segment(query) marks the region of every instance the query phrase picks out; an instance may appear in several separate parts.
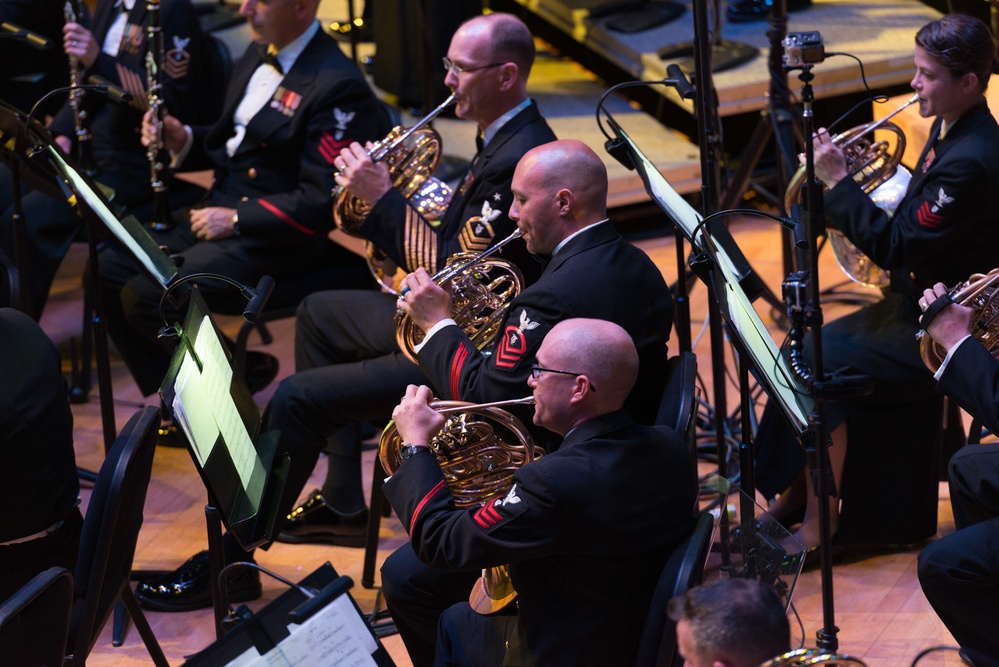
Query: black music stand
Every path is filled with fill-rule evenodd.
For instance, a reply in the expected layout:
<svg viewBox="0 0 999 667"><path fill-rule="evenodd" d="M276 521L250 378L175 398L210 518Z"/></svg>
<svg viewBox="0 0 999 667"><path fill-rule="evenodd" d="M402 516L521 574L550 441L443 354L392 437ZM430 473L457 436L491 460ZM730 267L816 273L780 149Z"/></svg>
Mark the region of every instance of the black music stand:
<svg viewBox="0 0 999 667"><path fill-rule="evenodd" d="M97 364L98 382L106 451L111 447L116 435L106 322L103 315L99 277L98 240L113 243L131 257L138 267L165 290L175 281L178 275L177 268L137 219L131 215L120 217L103 191L92 178L69 163L68 159L57 146L47 139L47 132L43 138L46 143L37 145L36 153L44 156L57 174L62 196L79 211L88 228L89 262L87 280L91 297L92 324Z"/></svg>
<svg viewBox="0 0 999 667"><path fill-rule="evenodd" d="M185 323L178 333L180 341L160 391L163 401L186 436L189 451L208 492L209 499L206 514L209 525L209 545L213 598L218 630L226 613L218 578L224 561L219 519L244 550L248 551L273 540L279 504L290 465L290 456L279 449L278 431L260 432L261 416L243 379L233 372L231 355L198 288L194 284L191 291Z"/></svg>
<svg viewBox="0 0 999 667"><path fill-rule="evenodd" d="M739 539L754 544L756 529L752 497L754 493L752 445L748 438L750 430L745 422L751 409L748 381L750 372L781 410L794 432L802 439L809 430L809 416L813 404L810 394L779 349L754 308L746 286L753 287L740 250L723 225L709 226L711 221L704 218L681 197L623 130L611 119L611 126L629 154L637 172L641 175L648 193L698 253L698 257L690 259L695 272L708 288L710 298L717 306L716 311L727 323L730 336L736 345L740 362L740 395L744 424L740 466L743 506L740 513ZM803 553L788 551L785 543L783 557L788 559L787 567L800 567ZM723 510L721 523L722 545L728 547L727 514ZM733 568L723 548L724 566ZM720 477L727 477L723 467L719 466Z"/></svg>
<svg viewBox="0 0 999 667"><path fill-rule="evenodd" d="M356 603L348 591L354 584L349 577L339 576L333 567L327 562L255 614L248 616L208 648L192 656L184 663L184 667L207 667L225 664L237 664L251 667L309 665L350 665L380 667L395 667L392 659L365 621Z"/></svg>

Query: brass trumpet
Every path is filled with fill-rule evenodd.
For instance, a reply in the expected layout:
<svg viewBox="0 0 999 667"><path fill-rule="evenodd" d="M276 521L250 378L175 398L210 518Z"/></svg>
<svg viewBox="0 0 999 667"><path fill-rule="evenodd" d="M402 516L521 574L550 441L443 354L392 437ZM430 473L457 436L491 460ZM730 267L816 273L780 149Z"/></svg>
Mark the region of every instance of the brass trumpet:
<svg viewBox="0 0 999 667"><path fill-rule="evenodd" d="M479 506L507 492L512 486L512 476L521 466L543 456L543 450L535 445L529 432L521 421L503 408L515 405L534 405L533 395L524 398L481 404L453 401L433 401L430 407L449 416L442 431L430 441L430 449L437 459L457 507L464 508ZM506 565L485 569L470 593L469 604L480 614L497 613L516 597ZM402 443L393 420L384 429L379 444L379 460L384 470L391 476L401 465L400 448Z"/></svg>
<svg viewBox="0 0 999 667"><path fill-rule="evenodd" d="M889 120L918 100L918 94L913 94L906 102L890 113L878 120L865 125L857 126L833 137L831 141L844 152L849 173L876 205L891 215L905 194L911 175L900 163L906 144L905 133ZM886 287L889 282L889 274L856 248L840 231L830 228L828 232L829 241L838 264L849 278L863 285L879 288ZM785 210L790 210L791 205L799 201L806 174L804 165L800 165L785 191ZM896 144L893 152L886 140L875 141L872 134L875 130L890 131L896 135Z"/></svg>
<svg viewBox="0 0 999 667"><path fill-rule="evenodd" d="M518 228L510 235L479 254L459 253L449 258L445 267L433 276L434 283L440 284L453 281L452 317L480 351L489 345L496 336L511 302L522 291L523 277L519 268L510 261L489 257L508 243L520 237L522 233ZM396 339L402 353L411 361L416 363L415 347L423 340L425 333L408 315L399 311L397 315L397 326Z"/></svg>
<svg viewBox="0 0 999 667"><path fill-rule="evenodd" d="M410 128L395 127L383 140L378 142L369 150L368 155L374 162L386 162L393 185L423 217L431 220L440 218L446 209L452 194L450 187L432 175L440 156L441 136L432 128L426 126L455 100L456 96L452 93L444 102ZM332 189L334 221L340 230L352 236L360 236L358 229L371 210L371 204L352 195L342 187L337 185Z"/></svg>
<svg viewBox="0 0 999 667"><path fill-rule="evenodd" d="M996 298L999 294L999 268L994 268L986 274L977 273L970 276L968 280L947 291L955 303L972 308L975 312L972 322L972 335L980 341L993 356L996 356L999 343L999 305ZM917 334L920 344L920 354L924 364L932 371L936 373L948 352L922 330Z"/></svg>

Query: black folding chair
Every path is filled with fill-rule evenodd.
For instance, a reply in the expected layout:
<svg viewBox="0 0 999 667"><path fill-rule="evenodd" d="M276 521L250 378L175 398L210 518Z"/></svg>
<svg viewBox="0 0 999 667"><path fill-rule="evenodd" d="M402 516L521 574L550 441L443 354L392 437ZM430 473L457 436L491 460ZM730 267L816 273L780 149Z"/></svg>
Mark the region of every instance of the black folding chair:
<svg viewBox="0 0 999 667"><path fill-rule="evenodd" d="M159 408L145 407L137 412L122 429L104 460L95 483L84 521L75 576L75 594L66 660L66 664L83 665L119 599L123 602L157 667L169 667L166 659L142 611L138 605L130 584L130 575L139 531L142 524L144 503L150 478L160 418Z"/></svg>

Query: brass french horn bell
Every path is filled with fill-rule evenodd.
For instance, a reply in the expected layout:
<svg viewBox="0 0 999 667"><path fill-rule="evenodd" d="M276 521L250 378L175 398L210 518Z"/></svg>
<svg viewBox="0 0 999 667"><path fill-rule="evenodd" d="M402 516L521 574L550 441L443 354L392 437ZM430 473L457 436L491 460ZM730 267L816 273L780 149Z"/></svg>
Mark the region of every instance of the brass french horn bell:
<svg viewBox="0 0 999 667"><path fill-rule="evenodd" d="M832 138L833 143L844 151L850 175L878 207L892 214L906 192L911 175L900 163L906 144L904 132L889 120L919 99L914 93L904 104L877 121L852 128ZM870 287L883 288L889 284L889 274L860 251L840 231L830 228L826 231L830 245L839 266L851 280ZM800 201L806 174L804 165L799 165L785 192L784 204L786 210ZM891 131L896 137L894 151L887 140L874 140L874 130Z"/></svg>
<svg viewBox="0 0 999 667"><path fill-rule="evenodd" d="M967 281L960 283L947 292L956 303L972 308L975 312L972 322L972 335L979 340L994 357L999 351L999 309L999 268L994 268L986 274L977 273L971 275ZM917 334L920 344L920 354L924 363L931 371L936 372L946 356L947 352L923 330Z"/></svg>
<svg viewBox="0 0 999 667"><path fill-rule="evenodd" d="M430 407L449 416L442 431L430 442L430 449L437 459L457 507L462 508L480 506L509 491L512 485L512 476L521 466L543 456L543 450L535 445L529 432L521 421L503 408L515 405L534 405L533 396L481 405L458 401L433 401ZM500 611L516 597L506 565L485 569L470 593L469 602L473 609L480 614L491 614ZM379 443L379 460L385 472L392 476L401 465L400 448L402 443L393 420L385 427Z"/></svg>
<svg viewBox="0 0 999 667"><path fill-rule="evenodd" d="M520 269L513 263L503 259L489 257L507 244L522 235L518 228L510 235L479 254L459 253L449 258L446 267L432 277L438 285L452 281L452 318L480 351L488 346L496 336L511 302L520 293L524 281ZM400 311L397 320L396 340L402 354L416 364L415 346L424 340L425 333L410 317Z"/></svg>
<svg viewBox="0 0 999 667"><path fill-rule="evenodd" d="M817 665L825 665L831 667L866 667L866 663L858 658L853 657L846 654L830 654L814 648L802 648L783 654L761 664L760 667L803 667Z"/></svg>

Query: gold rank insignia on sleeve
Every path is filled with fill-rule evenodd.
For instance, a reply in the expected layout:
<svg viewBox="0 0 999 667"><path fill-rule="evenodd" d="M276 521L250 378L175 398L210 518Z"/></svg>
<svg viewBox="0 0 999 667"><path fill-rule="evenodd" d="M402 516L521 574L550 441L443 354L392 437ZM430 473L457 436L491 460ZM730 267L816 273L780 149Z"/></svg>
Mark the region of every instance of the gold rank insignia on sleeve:
<svg viewBox="0 0 999 667"><path fill-rule="evenodd" d="M491 223L503 213L498 209L493 209L487 199L482 204L481 215L472 217L467 220L459 235L459 243L463 252L480 253L491 247L496 233Z"/></svg>

